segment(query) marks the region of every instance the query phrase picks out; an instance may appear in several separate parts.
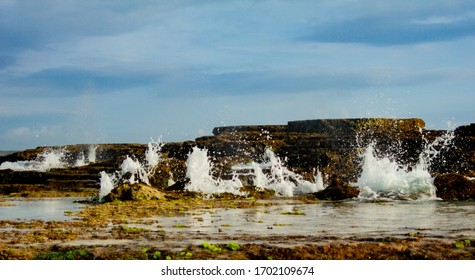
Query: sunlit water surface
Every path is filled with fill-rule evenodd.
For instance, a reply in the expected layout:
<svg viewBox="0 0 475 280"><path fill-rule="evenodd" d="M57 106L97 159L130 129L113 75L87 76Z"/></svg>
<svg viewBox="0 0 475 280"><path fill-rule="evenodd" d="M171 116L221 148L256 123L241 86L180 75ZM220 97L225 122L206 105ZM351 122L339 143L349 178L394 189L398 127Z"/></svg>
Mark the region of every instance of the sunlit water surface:
<svg viewBox="0 0 475 280"><path fill-rule="evenodd" d="M444 202L440 201L406 202L397 201L391 202L372 203L352 201L345 202L325 202L317 204L301 204L289 203L271 206L261 206L244 209L226 209L198 210L187 212L179 216L150 218L156 223L149 226L150 230L160 230L166 232L183 232L212 235L216 236L251 235L257 236L262 235L291 236L289 235L355 237L406 236L447 237L475 237L475 202ZM135 225L141 227L147 227L143 225Z"/></svg>
<svg viewBox="0 0 475 280"><path fill-rule="evenodd" d="M278 199L264 202L273 202L272 206L258 206L251 208L208 209L186 211L174 216L159 216L146 218L137 223L131 222L126 226L145 228L173 239L181 239L186 237L187 242L198 243L203 239L232 240L236 238L261 239L297 236L314 237L315 239L327 237L346 238L354 237L358 238L405 237L420 236L438 238L475 238L475 202L414 201L410 202L397 201L385 202L363 202L359 201L325 202L314 204L303 204L294 200ZM75 202L78 198L52 198L50 199L26 199L4 200L0 210L0 220L27 220L31 219L68 221L73 219L75 213L86 205Z"/></svg>
<svg viewBox="0 0 475 280"><path fill-rule="evenodd" d="M52 198L30 199L11 199L3 200L0 204L0 220L13 220L22 219L28 220L37 219L45 221L68 221L74 219L74 213L86 206L83 204L75 202L81 198L68 197L66 198Z"/></svg>

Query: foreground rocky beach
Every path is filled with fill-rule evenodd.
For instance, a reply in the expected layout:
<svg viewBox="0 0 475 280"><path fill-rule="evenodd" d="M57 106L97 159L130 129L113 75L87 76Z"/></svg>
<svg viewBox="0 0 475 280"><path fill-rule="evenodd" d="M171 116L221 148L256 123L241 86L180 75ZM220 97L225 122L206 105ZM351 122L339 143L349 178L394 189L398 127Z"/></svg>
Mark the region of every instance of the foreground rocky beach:
<svg viewBox="0 0 475 280"><path fill-rule="evenodd" d="M214 220L215 225L204 232L190 230L190 224L178 223L163 225L161 218L178 217L188 215L194 209L213 211L217 209L237 209L257 207L269 207L285 202L273 201L215 199L211 201L189 198L175 200L131 202L116 202L90 206L78 214L80 218L69 221L10 220L0 222L1 230L0 259L49 259L53 260L102 259L174 260L181 259L266 259L272 260L291 259L310 259L333 260L356 259L424 259L428 260L445 259L474 259L475 251L475 239L464 236L462 232L454 237L428 235L426 231L430 228L406 229L404 234L382 234L343 236L329 232L325 234L291 234L285 235L273 234L280 228L284 230L291 228L292 224L283 224L273 221L259 220L251 221L257 225L267 224L265 234L254 235L231 232L237 225L231 221L223 222L218 218ZM205 215L193 215L194 220L206 219ZM280 215L304 215L296 213L280 213Z"/></svg>
<svg viewBox="0 0 475 280"><path fill-rule="evenodd" d="M151 144L89 144L58 147L40 147L0 157L0 207L7 209L22 201L60 197L77 197L84 207L77 212L66 212L66 218L57 220L17 219L0 219L0 259L475 259L475 238L472 225L461 220L462 225L447 235L429 227L401 227L400 231L343 234L317 228L296 234L291 233L294 226L293 220L316 215L304 205L314 205L335 209L363 196L364 186L358 186L365 171L363 154L371 147L379 157L408 168L405 173L413 172L424 157L431 177L439 201L458 203L465 200L470 206L463 215L473 215L472 202L475 198L475 125L461 126L452 132L427 130L421 119L333 119L321 120L292 121L285 125L267 125L220 127L213 129L213 135L186 142L159 144L160 160L150 168L146 183L131 178L135 171L124 171L124 162L146 163ZM202 149L208 157L212 187L220 188L223 182L239 182L239 193L210 192L190 183L189 158L196 149ZM287 189L261 187L257 175L250 176L251 166L258 166L271 177L272 166L278 166L287 185L298 187L300 181L312 186L308 191L288 193ZM391 191L377 193L377 197L364 202L392 208L388 200L416 201L421 192ZM250 233L240 230L242 220L224 220L222 211L240 210L259 209L259 213L241 217L249 226L257 228L260 232ZM102 196L105 178L117 177L122 167L122 180ZM47 156L56 155L59 162L51 168L43 165ZM273 214L264 220L260 213ZM281 207L289 206L291 210L274 210ZM436 203L428 207L440 207Z"/></svg>

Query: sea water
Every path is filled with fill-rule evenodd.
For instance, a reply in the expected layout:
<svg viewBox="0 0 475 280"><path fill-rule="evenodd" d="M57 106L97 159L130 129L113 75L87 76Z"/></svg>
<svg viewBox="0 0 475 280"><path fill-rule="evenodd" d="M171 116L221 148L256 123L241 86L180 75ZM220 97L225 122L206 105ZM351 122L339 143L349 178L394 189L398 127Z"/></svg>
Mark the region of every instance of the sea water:
<svg viewBox="0 0 475 280"><path fill-rule="evenodd" d="M85 152L81 152L75 162L74 166L78 167L87 165L96 162L96 154L97 148L100 146L96 145L90 145L88 149L87 158L84 153Z"/></svg>
<svg viewBox="0 0 475 280"><path fill-rule="evenodd" d="M233 175L232 179L226 180L219 178L214 178L212 174L213 170L213 165L210 159L208 158L207 149L201 149L197 147L194 147L188 157L186 164L187 168L186 175L190 182L185 186L185 190L207 194L212 194L229 193L237 195L245 195L245 193L240 191L243 186L241 181L237 177L237 175Z"/></svg>
<svg viewBox="0 0 475 280"><path fill-rule="evenodd" d="M68 166L66 159L66 152L62 149L47 149L36 158L38 159L28 161L4 162L0 165L0 170L10 169L16 171L35 171L44 172L54 168L64 168Z"/></svg>
<svg viewBox="0 0 475 280"><path fill-rule="evenodd" d="M373 200L383 199L396 200L430 200L437 199L436 194L436 188L433 183L434 179L429 172L431 164L444 149L449 148L454 137L453 131L450 131L431 142L424 139L425 145L422 151L419 155L418 162L414 165L403 165L397 162L397 158L391 154L387 154L382 156L378 156L374 143L369 144L364 151L361 156L363 160L362 171L355 185L360 188L359 198Z"/></svg>
<svg viewBox="0 0 475 280"><path fill-rule="evenodd" d="M330 238L335 241L345 238L381 238L388 237L407 238L419 236L438 238L465 239L475 238L475 202L449 202L433 200L417 201L389 201L376 203L356 200L350 200L342 202L322 202L314 204L304 204L294 200L271 200L271 206L265 205L248 208L210 209L187 211L179 215L163 217L152 217L145 220L155 221L148 226L143 224L134 224L126 225L131 227L135 226L152 230L165 232L177 239L186 240L183 245L195 242L201 244L205 238L208 242L239 238L242 242L263 243L267 244L276 243L287 245L300 242L307 243L314 237L317 242L323 238ZM284 238L290 236L296 236L296 238ZM179 228L175 225L184 225Z"/></svg>
<svg viewBox="0 0 475 280"><path fill-rule="evenodd" d="M313 193L324 189L322 173L317 169L313 181L304 180L302 176L292 171L286 167L284 161L279 157L269 148L267 148L264 153L264 159L261 163L253 162L249 164L239 165L232 166L232 169L236 171L250 170L254 185L259 190L273 190L278 196L287 197L291 197L304 194Z"/></svg>
<svg viewBox="0 0 475 280"><path fill-rule="evenodd" d="M4 170L9 169L16 171L32 171L45 172L51 169L66 168L73 166L79 167L80 166L84 166L88 164L96 162L96 151L98 147L97 145L90 145L88 149L87 158L83 152L78 154L74 164L72 166L67 159L71 156L66 149L62 148L54 148L46 149L40 154L39 154L35 160L22 161L10 162L3 162L0 166L0 170Z"/></svg>
<svg viewBox="0 0 475 280"><path fill-rule="evenodd" d="M25 220L37 219L47 221L55 220L56 221L69 221L75 218L74 214L86 206L75 201L81 198L66 197L64 198L31 198L27 199L21 198L10 198L2 200L0 204L0 220L10 220L27 219Z"/></svg>

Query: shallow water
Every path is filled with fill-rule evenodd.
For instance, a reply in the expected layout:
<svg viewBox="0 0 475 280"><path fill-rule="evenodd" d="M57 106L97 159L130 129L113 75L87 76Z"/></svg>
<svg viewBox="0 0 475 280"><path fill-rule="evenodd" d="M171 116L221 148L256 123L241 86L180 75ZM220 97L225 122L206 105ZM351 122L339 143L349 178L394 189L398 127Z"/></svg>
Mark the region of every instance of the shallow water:
<svg viewBox="0 0 475 280"><path fill-rule="evenodd" d="M302 236L371 237L393 236L398 237L411 236L442 237L464 237L471 238L475 237L475 202L448 202L436 201L414 202L395 202L373 203L348 201L346 202L325 202L317 204L285 204L268 207L264 206L242 209L219 209L192 211L179 216L150 218L156 222L149 229L175 233L192 233L223 237L239 235L264 236ZM140 227L148 227L143 225L136 225Z"/></svg>
<svg viewBox="0 0 475 280"><path fill-rule="evenodd" d="M165 234L187 237L190 242L194 239L208 238L225 239L248 236L259 238L292 236L333 237L343 238L350 237L378 237L392 236L397 237L420 236L440 238L475 238L475 202L414 201L368 202L355 201L333 202L323 202L315 204L303 204L294 200L279 199L270 201L275 205L269 206L258 206L251 208L209 209L186 211L179 215L152 217L143 219L146 223L131 224L127 226L145 228ZM79 198L44 198L40 199L15 199L3 200L0 204L0 220L33 219L66 221L74 219L74 214L86 205L74 202Z"/></svg>
<svg viewBox="0 0 475 280"><path fill-rule="evenodd" d="M37 219L45 221L69 221L75 218L72 214L78 212L81 208L85 207L84 204L74 202L80 198L68 197L66 198L51 198L29 199L9 199L3 200L0 204L0 220L11 220L24 219L26 220Z"/></svg>

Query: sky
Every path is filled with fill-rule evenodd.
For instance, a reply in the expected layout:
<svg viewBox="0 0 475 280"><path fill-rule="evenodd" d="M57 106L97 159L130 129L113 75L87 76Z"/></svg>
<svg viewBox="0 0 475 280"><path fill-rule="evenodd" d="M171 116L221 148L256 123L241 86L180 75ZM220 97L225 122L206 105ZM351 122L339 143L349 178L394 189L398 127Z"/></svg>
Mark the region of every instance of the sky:
<svg viewBox="0 0 475 280"><path fill-rule="evenodd" d="M284 124L293 120L333 118L386 117L393 118L423 118L428 129L440 129L472 123L475 117L475 2L451 0L411 1L336 0L304 1L265 0L259 1L185 0L163 1L142 0L128 1L106 0L0 0L0 150L19 150L41 146L87 143L146 143L159 137L166 142L193 140L198 137L211 134L214 126Z"/></svg>

